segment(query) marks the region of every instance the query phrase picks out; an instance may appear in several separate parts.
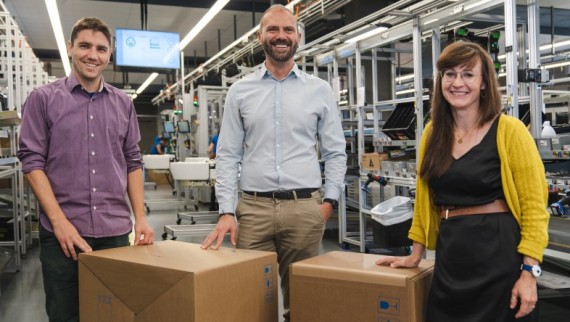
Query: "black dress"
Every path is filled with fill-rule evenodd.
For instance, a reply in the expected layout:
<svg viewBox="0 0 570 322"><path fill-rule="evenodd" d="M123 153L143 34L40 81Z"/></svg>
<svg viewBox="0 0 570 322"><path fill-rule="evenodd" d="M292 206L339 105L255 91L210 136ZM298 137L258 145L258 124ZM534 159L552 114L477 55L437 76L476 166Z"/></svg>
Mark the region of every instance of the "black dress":
<svg viewBox="0 0 570 322"><path fill-rule="evenodd" d="M451 217L441 222L436 248L436 258L432 285L429 295L426 316L426 322L484 322L529 321L525 319L513 319L519 307L512 310L509 307L512 288L519 277L522 255L517 252L517 247L520 241L520 228L511 212ZM485 204L504 197L501 183L500 162L496 142L498 117L481 142L453 163L449 170L439 178L429 181L430 188L434 194L435 205L471 206Z"/></svg>

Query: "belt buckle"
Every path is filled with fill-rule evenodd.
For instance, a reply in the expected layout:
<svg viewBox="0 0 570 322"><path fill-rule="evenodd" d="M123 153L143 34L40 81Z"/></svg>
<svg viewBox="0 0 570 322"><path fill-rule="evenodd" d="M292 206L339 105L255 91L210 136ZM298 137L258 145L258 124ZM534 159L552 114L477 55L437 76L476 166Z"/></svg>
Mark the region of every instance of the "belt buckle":
<svg viewBox="0 0 570 322"><path fill-rule="evenodd" d="M287 190L285 191L277 191L273 192L273 199L282 200L287 200L294 199L294 195L292 190Z"/></svg>

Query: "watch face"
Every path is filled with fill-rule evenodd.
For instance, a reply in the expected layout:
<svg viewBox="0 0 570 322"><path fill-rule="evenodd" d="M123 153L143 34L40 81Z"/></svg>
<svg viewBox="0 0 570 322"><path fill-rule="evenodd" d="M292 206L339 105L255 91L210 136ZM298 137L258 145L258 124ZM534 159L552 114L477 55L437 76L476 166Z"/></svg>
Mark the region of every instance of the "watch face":
<svg viewBox="0 0 570 322"><path fill-rule="evenodd" d="M537 277L541 276L542 272L541 267L537 265L533 265L532 268L532 274L536 277Z"/></svg>

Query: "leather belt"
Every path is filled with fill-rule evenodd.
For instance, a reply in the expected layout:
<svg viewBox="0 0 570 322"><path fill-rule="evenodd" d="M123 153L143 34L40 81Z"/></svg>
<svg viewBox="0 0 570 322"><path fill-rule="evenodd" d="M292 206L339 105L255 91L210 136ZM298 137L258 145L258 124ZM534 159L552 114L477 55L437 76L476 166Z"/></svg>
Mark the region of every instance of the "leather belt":
<svg viewBox="0 0 570 322"><path fill-rule="evenodd" d="M464 207L458 206L440 206L441 210L441 219L443 220L447 219L451 217L469 215L480 214L511 212L504 199L498 199L493 202L481 205Z"/></svg>
<svg viewBox="0 0 570 322"><path fill-rule="evenodd" d="M269 198L281 200L305 199L312 197L312 193L318 190L318 188L305 188L303 189L289 190L281 191L259 192L247 191L243 191L243 193L257 197Z"/></svg>

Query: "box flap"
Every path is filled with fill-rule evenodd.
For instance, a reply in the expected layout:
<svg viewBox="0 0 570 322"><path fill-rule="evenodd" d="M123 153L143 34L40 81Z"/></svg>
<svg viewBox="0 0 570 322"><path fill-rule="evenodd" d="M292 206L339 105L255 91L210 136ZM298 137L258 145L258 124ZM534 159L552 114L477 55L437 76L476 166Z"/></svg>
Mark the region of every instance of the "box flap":
<svg viewBox="0 0 570 322"><path fill-rule="evenodd" d="M433 262L423 260L417 268L393 268L386 266L379 266L374 263L383 256L377 255L335 251L292 264L292 274L299 276L304 276L333 279L348 281L388 285L401 287L405 287L409 279L412 279L429 269L433 266Z"/></svg>
<svg viewBox="0 0 570 322"><path fill-rule="evenodd" d="M222 267L232 266L240 262L266 257L268 252L245 250L238 250L231 248L222 248L218 250L202 250L198 244L174 241L162 241L151 245L122 247L80 254L79 261L106 286L135 313L139 313L163 294L190 274L194 275L212 270L218 270ZM133 294L140 294L140 296L133 296ZM146 278L153 275L152 279Z"/></svg>
<svg viewBox="0 0 570 322"><path fill-rule="evenodd" d="M87 254L79 256L81 264L88 270L134 313L138 314L180 281L190 274L188 272L172 270L165 268L159 268L137 263L131 263L127 261L118 261L113 259L103 258ZM153 276L153 279L145 278L147 276Z"/></svg>
<svg viewBox="0 0 570 322"><path fill-rule="evenodd" d="M81 255L86 256L96 256L100 258L106 258L115 260L142 264L152 266L197 273L234 265L240 262L251 260L267 256L268 252L228 248L223 247L218 250L209 249L205 250L201 249L199 244L169 240L156 242L151 245L132 246L116 248L98 251Z"/></svg>

